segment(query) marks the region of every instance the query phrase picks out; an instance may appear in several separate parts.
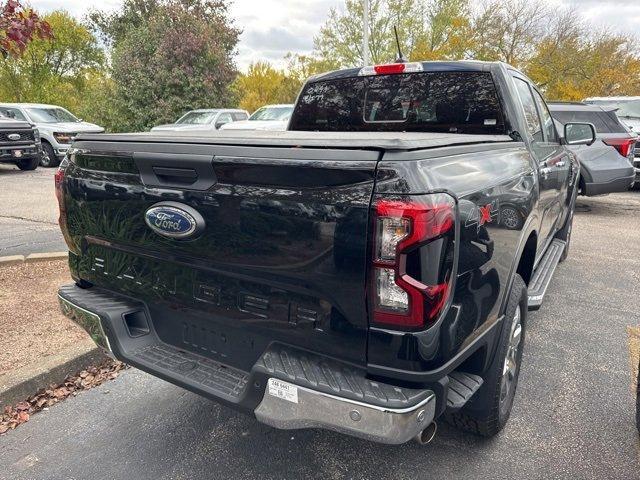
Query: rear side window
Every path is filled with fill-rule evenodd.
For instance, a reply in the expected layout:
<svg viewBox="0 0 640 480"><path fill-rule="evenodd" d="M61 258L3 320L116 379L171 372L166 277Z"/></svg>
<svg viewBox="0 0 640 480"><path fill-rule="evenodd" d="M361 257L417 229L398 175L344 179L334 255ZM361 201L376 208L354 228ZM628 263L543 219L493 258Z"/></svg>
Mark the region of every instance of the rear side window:
<svg viewBox="0 0 640 480"><path fill-rule="evenodd" d="M232 115L234 121L243 121L248 119L248 115L246 113L238 112L233 112Z"/></svg>
<svg viewBox="0 0 640 480"><path fill-rule="evenodd" d="M408 74L349 78L308 84L300 96L291 121L290 130L317 131L398 131L497 134L505 133L504 119L491 74L482 72L428 72Z"/></svg>
<svg viewBox="0 0 640 480"><path fill-rule="evenodd" d="M563 124L570 123L592 123L595 127L597 133L625 133L626 131L624 127L619 122L616 117L612 117L603 111L557 111L552 113L553 117L561 123Z"/></svg>

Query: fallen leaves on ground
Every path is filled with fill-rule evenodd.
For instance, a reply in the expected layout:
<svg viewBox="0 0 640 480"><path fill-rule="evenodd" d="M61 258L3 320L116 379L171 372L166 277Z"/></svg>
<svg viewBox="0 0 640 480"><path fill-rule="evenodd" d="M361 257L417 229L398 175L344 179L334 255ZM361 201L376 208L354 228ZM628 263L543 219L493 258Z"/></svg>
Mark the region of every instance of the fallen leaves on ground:
<svg viewBox="0 0 640 480"><path fill-rule="evenodd" d="M76 375L67 377L64 382L59 385L53 385L39 391L33 396L13 406L7 406L0 414L0 436L28 421L33 414L54 405L68 397L77 395L79 391L86 390L96 387L109 380L115 379L123 369L127 368L127 364L109 359L98 366L90 367Z"/></svg>

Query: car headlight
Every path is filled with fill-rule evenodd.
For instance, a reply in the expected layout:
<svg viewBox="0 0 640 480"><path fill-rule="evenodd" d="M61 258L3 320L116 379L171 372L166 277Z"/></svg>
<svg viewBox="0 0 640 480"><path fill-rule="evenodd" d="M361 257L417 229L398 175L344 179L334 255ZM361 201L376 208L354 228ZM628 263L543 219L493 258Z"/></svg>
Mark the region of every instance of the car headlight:
<svg viewBox="0 0 640 480"><path fill-rule="evenodd" d="M41 141L40 140L40 134L38 129L36 128L33 129L34 140L37 142Z"/></svg>
<svg viewBox="0 0 640 480"><path fill-rule="evenodd" d="M59 132L57 133L53 133L53 135L57 142L63 144L71 144L74 138L77 134L75 133L65 133Z"/></svg>

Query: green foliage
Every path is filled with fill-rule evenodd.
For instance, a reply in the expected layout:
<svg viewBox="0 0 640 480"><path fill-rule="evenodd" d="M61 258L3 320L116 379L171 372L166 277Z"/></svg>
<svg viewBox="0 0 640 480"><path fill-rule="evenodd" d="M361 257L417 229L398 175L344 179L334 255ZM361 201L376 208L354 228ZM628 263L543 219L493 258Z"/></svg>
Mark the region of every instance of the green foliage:
<svg viewBox="0 0 640 480"><path fill-rule="evenodd" d="M45 15L42 19L49 24L55 35L51 38L38 38L31 41L20 57L11 56L0 60L0 97L5 101L55 103L75 110L84 100L88 82L100 74L105 62L105 56L91 32L79 22L62 10Z"/></svg>
<svg viewBox="0 0 640 480"><path fill-rule="evenodd" d="M122 12L109 16L93 14L94 26L112 45L112 73L115 109L118 114L118 130L145 130L157 124L171 122L190 109L235 106L236 100L230 87L237 74L233 57L240 31L234 27L229 19L226 2L221 0L128 0Z"/></svg>
<svg viewBox="0 0 640 480"><path fill-rule="evenodd" d="M397 26L404 55L412 51L424 30L424 9L423 2L416 0L369 0L369 50L370 58L373 63L381 63L393 60L398 57L393 27ZM314 40L316 56L341 67L351 67L362 65L364 56L362 51L363 33L363 0L346 0L344 11L334 7L330 11L327 20Z"/></svg>
<svg viewBox="0 0 640 480"><path fill-rule="evenodd" d="M234 85L234 89L239 99L239 107L252 112L267 104L294 103L306 79L313 75L329 71L338 67L330 61L320 59L310 56L289 53L285 57L287 64L286 70L277 70L267 62L257 62L250 65L246 74L239 75Z"/></svg>

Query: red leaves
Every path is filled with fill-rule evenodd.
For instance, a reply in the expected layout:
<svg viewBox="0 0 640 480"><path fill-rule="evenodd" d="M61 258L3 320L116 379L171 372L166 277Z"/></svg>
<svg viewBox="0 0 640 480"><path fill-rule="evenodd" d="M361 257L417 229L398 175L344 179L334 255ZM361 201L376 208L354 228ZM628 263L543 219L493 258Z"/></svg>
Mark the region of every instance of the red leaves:
<svg viewBox="0 0 640 480"><path fill-rule="evenodd" d="M0 416L0 435L4 434L29 420L31 415L39 411L52 406L70 396L75 396L79 391L91 389L109 380L115 379L121 370L128 367L119 361L108 360L97 367L90 367L75 376L67 377L63 383L57 386L53 385L46 389L41 390L31 397L13 406L6 406Z"/></svg>
<svg viewBox="0 0 640 480"><path fill-rule="evenodd" d="M26 9L19 0L7 0L6 4L0 6L0 54L5 56L10 55L18 55L22 54L31 40L35 38L46 39L53 37L50 25L41 19L32 9Z"/></svg>

